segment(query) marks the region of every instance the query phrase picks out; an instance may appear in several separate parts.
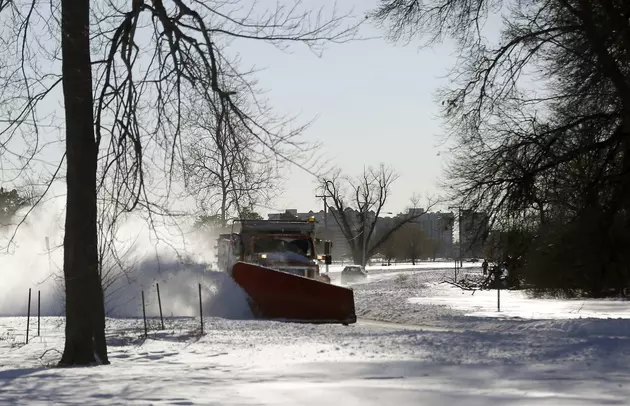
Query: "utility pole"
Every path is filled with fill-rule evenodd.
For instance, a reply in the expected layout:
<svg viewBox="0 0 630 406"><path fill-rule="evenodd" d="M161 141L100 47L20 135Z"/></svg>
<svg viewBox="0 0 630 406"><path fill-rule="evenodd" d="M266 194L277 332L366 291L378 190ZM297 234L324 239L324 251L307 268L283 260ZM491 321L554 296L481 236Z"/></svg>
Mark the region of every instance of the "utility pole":
<svg viewBox="0 0 630 406"><path fill-rule="evenodd" d="M324 195L317 195L314 197L321 198L322 198L324 203L324 226L327 231L327 202L326 198L330 196Z"/></svg>
<svg viewBox="0 0 630 406"><path fill-rule="evenodd" d="M462 228L462 209L459 205L458 210L459 235L460 247L459 253L460 261L460 268L463 268L463 257Z"/></svg>
<svg viewBox="0 0 630 406"><path fill-rule="evenodd" d="M458 209L458 235L459 233L458 253L460 265L460 269L461 268L463 267L462 248L463 244L462 243L462 210L461 206L449 206L448 208L449 210L454 209ZM455 261L456 265L456 270L457 268L457 260Z"/></svg>
<svg viewBox="0 0 630 406"><path fill-rule="evenodd" d="M324 203L324 222L325 236L325 240L330 240L330 239L327 221L327 199L328 195L317 195L314 197L321 198L322 198ZM326 262L326 272L328 275L329 271L329 265L327 260ZM330 252L325 252L326 255L330 255ZM326 241L325 244L329 244ZM326 246L330 247L330 244Z"/></svg>

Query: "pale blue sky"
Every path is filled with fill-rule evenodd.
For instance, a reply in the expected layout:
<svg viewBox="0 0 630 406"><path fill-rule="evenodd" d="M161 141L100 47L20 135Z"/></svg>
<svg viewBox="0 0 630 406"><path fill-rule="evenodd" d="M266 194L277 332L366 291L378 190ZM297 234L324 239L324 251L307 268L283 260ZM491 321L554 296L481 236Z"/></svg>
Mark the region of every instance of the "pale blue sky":
<svg viewBox="0 0 630 406"><path fill-rule="evenodd" d="M435 96L436 89L446 82L444 77L455 62L452 46L438 44L430 49L419 49L419 43L395 44L385 38L386 33L369 23L360 31L363 36L382 38L343 44L330 44L320 59L303 46L292 47L290 54L258 42L239 43L237 48L245 67L253 64L265 70L256 75L277 113L293 115L298 113L305 122L317 115L317 121L306 132L307 137L321 142L329 159L349 174L359 174L365 165L377 165L382 162L393 167L400 176L394 185L387 211L403 211L409 203L410 196L415 192L424 195L437 192L436 181L441 174L443 159L437 155L441 128ZM293 167L283 195L270 205L276 209L296 208L302 211L322 208L322 201L314 197L314 178L297 167ZM342 3L345 7L353 4L357 12L367 11L378 3L374 0L355 0Z"/></svg>

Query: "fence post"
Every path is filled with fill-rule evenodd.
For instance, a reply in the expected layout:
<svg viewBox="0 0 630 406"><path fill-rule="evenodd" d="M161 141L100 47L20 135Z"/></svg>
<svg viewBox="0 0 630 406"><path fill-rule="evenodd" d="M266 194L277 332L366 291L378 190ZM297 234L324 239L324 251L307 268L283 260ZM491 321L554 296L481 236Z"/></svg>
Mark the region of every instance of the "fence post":
<svg viewBox="0 0 630 406"><path fill-rule="evenodd" d="M500 296L501 286L500 281L497 287L497 311L500 312Z"/></svg>
<svg viewBox="0 0 630 406"><path fill-rule="evenodd" d="M41 292L42 291L38 290L38 308L37 335L39 338L40 334L40 323L41 305Z"/></svg>
<svg viewBox="0 0 630 406"><path fill-rule="evenodd" d="M199 305L200 311L201 329L201 333L202 335L204 331L203 320L202 300L201 288L201 285L199 282L198 286L199 294Z"/></svg>
<svg viewBox="0 0 630 406"><path fill-rule="evenodd" d="M164 325L162 308L161 304L161 300L159 287L159 283L156 283L158 300L158 304L159 308L161 323L161 329L163 330L165 329Z"/></svg>
<svg viewBox="0 0 630 406"><path fill-rule="evenodd" d="M143 313L144 325L145 339L148 335L147 324L146 317L145 304L144 291L142 291L142 305Z"/></svg>
<svg viewBox="0 0 630 406"><path fill-rule="evenodd" d="M26 338L26 344L28 344L29 334L30 315L31 311L31 288L29 288L28 300L27 315L27 319Z"/></svg>

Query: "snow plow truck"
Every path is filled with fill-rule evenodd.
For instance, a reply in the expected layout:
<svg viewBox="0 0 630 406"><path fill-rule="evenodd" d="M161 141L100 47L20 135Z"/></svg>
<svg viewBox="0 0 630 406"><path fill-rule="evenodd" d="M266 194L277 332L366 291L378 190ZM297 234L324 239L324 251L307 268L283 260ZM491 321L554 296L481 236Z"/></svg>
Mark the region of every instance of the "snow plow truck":
<svg viewBox="0 0 630 406"><path fill-rule="evenodd" d="M315 238L315 221L312 217L307 220L237 220L240 225L240 233L220 234L217 246L219 268L230 275L235 282L246 292L252 312L256 318L313 323L340 323L346 325L356 322L353 290L331 284L328 275L320 273L320 265L331 263L330 242L324 242L325 254L318 256L318 249L323 241Z"/></svg>

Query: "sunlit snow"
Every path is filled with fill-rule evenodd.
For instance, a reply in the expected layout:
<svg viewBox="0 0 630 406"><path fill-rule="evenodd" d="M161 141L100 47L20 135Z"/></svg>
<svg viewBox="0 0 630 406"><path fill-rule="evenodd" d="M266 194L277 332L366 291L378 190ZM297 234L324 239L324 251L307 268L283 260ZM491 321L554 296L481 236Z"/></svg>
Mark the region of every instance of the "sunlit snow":
<svg viewBox="0 0 630 406"><path fill-rule="evenodd" d="M86 368L53 368L63 349L64 318L43 317L40 336L35 336L36 320L32 319L30 344L24 346L26 319L22 317L0 317L0 404L46 405L50 404L131 405L171 404L188 405L410 405L627 405L630 394L630 323L623 302L605 301L534 301L514 292L502 291L504 307L500 315L494 314L496 291L468 293L442 283L452 269L423 266L374 271L367 282L353 285L359 322L351 326L284 323L239 317L243 296L229 281L208 273L211 288L205 289L208 315L204 322L205 335L199 335L199 317L166 317L166 330L160 330L159 318L149 318L149 337L145 338L142 318L109 318L106 325L111 365ZM236 314L225 311L229 308L238 310Z"/></svg>

